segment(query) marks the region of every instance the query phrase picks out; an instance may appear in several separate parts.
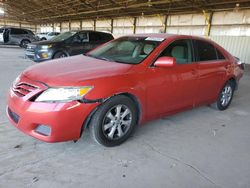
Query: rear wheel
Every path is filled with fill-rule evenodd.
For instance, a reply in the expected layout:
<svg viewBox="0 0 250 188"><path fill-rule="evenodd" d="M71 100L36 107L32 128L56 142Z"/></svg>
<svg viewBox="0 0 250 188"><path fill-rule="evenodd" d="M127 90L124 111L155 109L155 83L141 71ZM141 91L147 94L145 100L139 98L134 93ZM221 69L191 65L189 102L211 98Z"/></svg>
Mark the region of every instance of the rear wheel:
<svg viewBox="0 0 250 188"><path fill-rule="evenodd" d="M235 88L235 84L231 81L228 81L224 86L221 91L215 104L214 104L217 109L220 110L224 110L228 108L231 103L233 96Z"/></svg>
<svg viewBox="0 0 250 188"><path fill-rule="evenodd" d="M67 57L67 54L63 52L58 52L54 55L53 59L62 58Z"/></svg>
<svg viewBox="0 0 250 188"><path fill-rule="evenodd" d="M128 139L131 134L136 126L137 122L137 118L138 114L134 102L129 98L125 96L119 95L121 96L116 96L105 102L96 112L93 117L91 121L90 128L91 135L94 140L98 143L102 145L110 147L119 145Z"/></svg>
<svg viewBox="0 0 250 188"><path fill-rule="evenodd" d="M25 48L27 48L27 45L31 42L29 40L25 39L21 41L20 46L20 47Z"/></svg>

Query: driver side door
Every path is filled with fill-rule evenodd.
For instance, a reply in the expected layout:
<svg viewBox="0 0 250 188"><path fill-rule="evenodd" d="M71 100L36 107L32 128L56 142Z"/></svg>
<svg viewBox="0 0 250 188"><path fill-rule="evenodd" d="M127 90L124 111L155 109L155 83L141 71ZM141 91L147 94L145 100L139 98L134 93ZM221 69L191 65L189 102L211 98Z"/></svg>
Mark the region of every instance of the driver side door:
<svg viewBox="0 0 250 188"><path fill-rule="evenodd" d="M72 37L71 45L70 43L71 54L69 55L74 55L83 54L87 52L85 48L86 44L88 44L89 40L89 37L87 32L80 32L76 34Z"/></svg>
<svg viewBox="0 0 250 188"><path fill-rule="evenodd" d="M186 108L190 108L194 106L195 99L197 91L198 69L197 64L194 62L193 47L191 39L178 39L167 45L167 46L158 57L174 57L176 60L176 65L172 67L157 67L153 66L149 68L147 76L148 80L147 93L148 118L151 119L156 118L179 111Z"/></svg>

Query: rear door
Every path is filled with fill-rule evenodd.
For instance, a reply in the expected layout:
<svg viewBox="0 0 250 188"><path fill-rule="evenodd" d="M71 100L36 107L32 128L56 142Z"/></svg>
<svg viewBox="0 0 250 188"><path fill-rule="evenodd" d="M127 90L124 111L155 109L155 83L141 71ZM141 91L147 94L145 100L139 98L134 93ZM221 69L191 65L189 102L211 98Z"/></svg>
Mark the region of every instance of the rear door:
<svg viewBox="0 0 250 188"><path fill-rule="evenodd" d="M223 84L226 74L226 69L229 64L229 63L220 51L211 43L207 41L203 40L194 40L194 45L195 49L196 59L198 66L199 77L198 84L198 94L196 99L196 103L199 104L207 103L216 99L221 88Z"/></svg>
<svg viewBox="0 0 250 188"><path fill-rule="evenodd" d="M181 109L186 108L193 107L197 92L198 69L197 65L194 61L192 43L191 39L178 39L166 47L159 57L165 57L163 56L174 57L176 60L176 66L168 68L162 67L155 67L149 68L149 72L147 78L149 79L148 84L147 100L148 106L148 110L149 118L154 118L168 113L172 111L177 111Z"/></svg>
<svg viewBox="0 0 250 188"><path fill-rule="evenodd" d="M19 44L22 39L26 38L27 32L24 32L24 30L16 28L11 28L10 31L9 39L9 43L14 44Z"/></svg>

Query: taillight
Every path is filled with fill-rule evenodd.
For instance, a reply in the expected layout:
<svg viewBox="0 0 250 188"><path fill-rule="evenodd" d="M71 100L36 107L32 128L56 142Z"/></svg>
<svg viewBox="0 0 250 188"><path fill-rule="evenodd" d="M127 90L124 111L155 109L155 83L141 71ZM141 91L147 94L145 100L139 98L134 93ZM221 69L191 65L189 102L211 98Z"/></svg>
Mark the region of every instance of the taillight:
<svg viewBox="0 0 250 188"><path fill-rule="evenodd" d="M243 70L245 69L245 63L240 60L239 58L235 57L237 65Z"/></svg>
<svg viewBox="0 0 250 188"><path fill-rule="evenodd" d="M238 61L237 64L243 71L245 68L245 63L241 61Z"/></svg>

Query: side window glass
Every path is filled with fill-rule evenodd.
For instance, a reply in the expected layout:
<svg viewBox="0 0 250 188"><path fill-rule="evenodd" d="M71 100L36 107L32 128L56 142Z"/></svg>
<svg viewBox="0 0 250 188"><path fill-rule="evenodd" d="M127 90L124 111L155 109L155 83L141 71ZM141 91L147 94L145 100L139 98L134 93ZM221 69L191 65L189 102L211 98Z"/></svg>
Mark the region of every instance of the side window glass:
<svg viewBox="0 0 250 188"><path fill-rule="evenodd" d="M81 41L81 39L79 35L77 34L73 36L72 42L75 43L80 43Z"/></svg>
<svg viewBox="0 0 250 188"><path fill-rule="evenodd" d="M192 62L192 49L191 40L185 39L182 39L175 41L170 44L161 54L160 57L168 56L169 57L173 57L176 59L176 63L179 64L187 64Z"/></svg>
<svg viewBox="0 0 250 188"><path fill-rule="evenodd" d="M19 31L22 33L20 34L28 34L28 31L23 30Z"/></svg>
<svg viewBox="0 0 250 188"><path fill-rule="evenodd" d="M220 60L224 60L225 58L223 54L217 49L216 48L217 54L217 59Z"/></svg>
<svg viewBox="0 0 250 188"><path fill-rule="evenodd" d="M108 41L113 39L113 37L109 34L102 34L103 40Z"/></svg>
<svg viewBox="0 0 250 188"><path fill-rule="evenodd" d="M88 34L85 32L81 32L83 33L79 33L79 35L81 42L88 42L89 41L88 38Z"/></svg>
<svg viewBox="0 0 250 188"><path fill-rule="evenodd" d="M11 28L11 30L10 34L17 35L15 34L20 34L18 31L18 29Z"/></svg>
<svg viewBox="0 0 250 188"><path fill-rule="evenodd" d="M217 56L216 51L213 45L207 42L199 40L197 40L195 41L197 49L198 61L204 61L217 60Z"/></svg>
<svg viewBox="0 0 250 188"><path fill-rule="evenodd" d="M93 33L95 32L91 33L93 32L89 33L91 43L92 42L97 42L101 40L102 40L99 34L97 33Z"/></svg>

